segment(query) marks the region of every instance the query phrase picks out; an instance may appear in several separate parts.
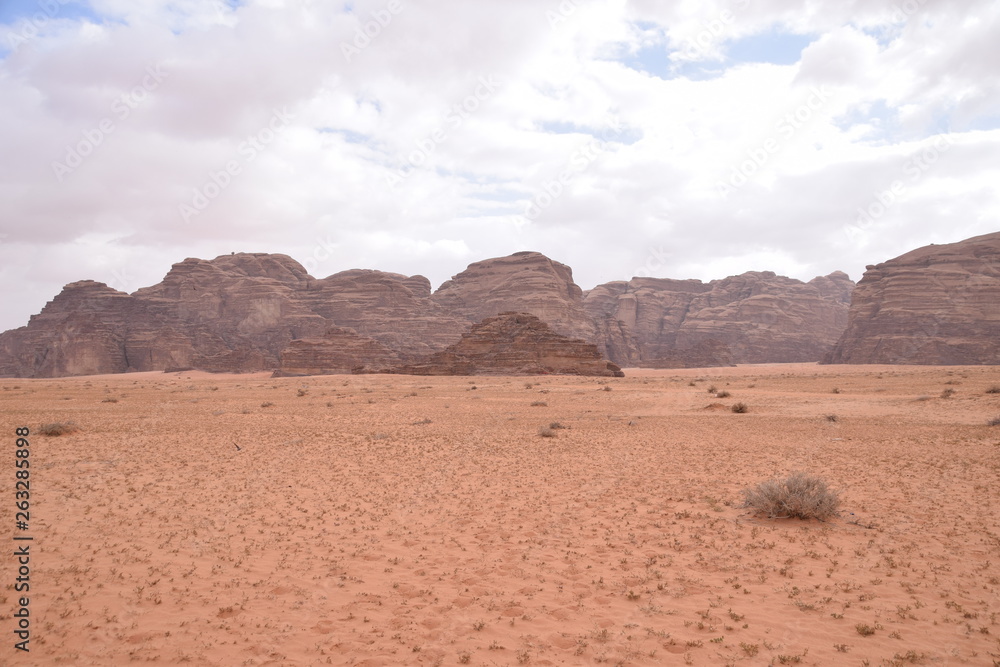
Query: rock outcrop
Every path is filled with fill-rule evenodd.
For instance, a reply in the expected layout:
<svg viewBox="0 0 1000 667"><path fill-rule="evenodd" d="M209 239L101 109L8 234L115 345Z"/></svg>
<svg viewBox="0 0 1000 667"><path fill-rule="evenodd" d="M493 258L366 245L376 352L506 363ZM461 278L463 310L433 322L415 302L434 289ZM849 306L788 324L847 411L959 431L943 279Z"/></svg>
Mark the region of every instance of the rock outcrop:
<svg viewBox="0 0 1000 667"><path fill-rule="evenodd" d="M826 363L863 364L1000 364L1000 233L994 233L951 244L926 246L868 268L853 294L847 327L831 353L825 358Z"/></svg>
<svg viewBox="0 0 1000 667"><path fill-rule="evenodd" d="M617 353L608 355L617 362L629 365L656 367L699 366L722 366L737 363L763 363L817 361L833 346L846 325L849 296L853 285L846 273L838 272L805 283L768 272L749 272L710 282L649 278L636 278L599 285L585 294L584 307L596 321L609 319L619 322L624 341L613 348L610 338L604 342ZM620 362L618 350L629 356Z"/></svg>
<svg viewBox="0 0 1000 667"><path fill-rule="evenodd" d="M537 252L518 252L506 257L495 258L473 263L465 270L442 284L432 297L433 301L450 313L474 323L502 312L515 311L533 314L551 326L554 331L563 335L593 341L597 335L593 320L583 307L583 291L573 282L572 269Z"/></svg>
<svg viewBox="0 0 1000 667"><path fill-rule="evenodd" d="M275 373L276 376L338 374L384 372L401 362L396 352L374 339L359 335L353 329L335 327L328 330L322 337L293 340L281 354L281 366Z"/></svg>
<svg viewBox="0 0 1000 667"><path fill-rule="evenodd" d="M618 377L625 375L618 366L602 358L595 344L557 334L542 320L529 313L506 312L486 318L461 336L461 340L443 350L394 368L388 372L418 375L521 375L558 374Z"/></svg>
<svg viewBox="0 0 1000 667"><path fill-rule="evenodd" d="M596 344L601 356L620 366L721 366L735 363L819 360L846 326L846 300L853 283L841 272L804 283L765 272L753 272L713 282L641 278L604 284L584 293L573 281L570 268L537 252L521 252L474 263L433 292L427 278L356 268L316 280L294 259L280 254L236 253L209 260L189 258L173 266L161 283L126 294L90 280L71 283L23 327L0 334L0 375L38 377L190 368L230 372L273 370L289 373L342 372L359 368L379 369L438 352L457 342L470 325L503 312L526 312L547 323L555 334Z"/></svg>

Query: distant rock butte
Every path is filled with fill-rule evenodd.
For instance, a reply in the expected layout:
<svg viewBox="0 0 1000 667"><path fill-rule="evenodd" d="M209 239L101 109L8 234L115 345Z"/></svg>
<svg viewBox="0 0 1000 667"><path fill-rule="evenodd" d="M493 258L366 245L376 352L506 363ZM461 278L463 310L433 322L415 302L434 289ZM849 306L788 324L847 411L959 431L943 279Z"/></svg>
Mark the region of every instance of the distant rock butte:
<svg viewBox="0 0 1000 667"><path fill-rule="evenodd" d="M992 233L951 244L926 246L868 268L853 293L847 328L824 362L839 364L930 364L936 365L1000 364L1000 233Z"/></svg>
<svg viewBox="0 0 1000 667"><path fill-rule="evenodd" d="M643 278L607 283L584 293L573 281L571 268L536 252L522 252L474 263L433 292L427 278L356 268L316 280L294 259L282 254L237 253L206 260L189 258L173 266L162 282L127 295L95 281L72 282L23 327L0 334L0 375L42 377L187 368L232 372L271 370L296 374L394 367L448 348L475 323L503 312L528 313L547 323L556 334L593 343L603 357L620 366L714 366L763 361L816 361L828 351L846 324L847 299L853 284L844 273L836 273L804 283L767 272L752 272L713 282Z"/></svg>
<svg viewBox="0 0 1000 667"><path fill-rule="evenodd" d="M527 313L506 312L486 318L461 336L459 341L443 350L394 368L389 372L418 375L518 375L561 374L621 377L625 375L618 366L602 358L595 344L557 334L542 319Z"/></svg>

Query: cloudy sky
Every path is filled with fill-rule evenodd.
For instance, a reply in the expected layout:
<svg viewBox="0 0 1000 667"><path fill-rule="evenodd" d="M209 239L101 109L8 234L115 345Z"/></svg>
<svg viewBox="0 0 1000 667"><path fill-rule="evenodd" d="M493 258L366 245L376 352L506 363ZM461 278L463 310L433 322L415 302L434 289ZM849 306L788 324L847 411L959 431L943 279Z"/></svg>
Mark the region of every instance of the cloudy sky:
<svg viewBox="0 0 1000 667"><path fill-rule="evenodd" d="M660 2L609 0L256 0L221 2L193 0L0 0L0 330L22 325L68 282L91 278L128 292L159 281L175 261L242 251L287 253L320 278L353 267L426 275L435 287L473 261L530 248L570 265L581 288L638 275L709 280L750 270L770 270L801 279L844 269L857 281L866 266L928 243L945 243L1000 229L1000 4L992 0L741 0Z"/></svg>

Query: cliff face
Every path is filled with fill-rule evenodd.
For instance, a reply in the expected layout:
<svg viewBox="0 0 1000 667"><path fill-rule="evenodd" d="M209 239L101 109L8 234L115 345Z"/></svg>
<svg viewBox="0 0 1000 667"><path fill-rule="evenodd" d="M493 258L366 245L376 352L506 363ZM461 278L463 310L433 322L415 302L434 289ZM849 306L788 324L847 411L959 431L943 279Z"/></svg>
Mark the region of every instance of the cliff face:
<svg viewBox="0 0 1000 667"><path fill-rule="evenodd" d="M837 272L805 283L766 272L749 272L740 275L705 283L694 280L639 278L600 285L586 294L583 305L594 318L609 317L620 322L630 337L627 344L622 346L631 355L624 364L658 367L674 367L694 362L698 365L728 365L732 363L753 363L817 361L830 349L846 325L849 294L854 285L845 273Z"/></svg>
<svg viewBox="0 0 1000 667"><path fill-rule="evenodd" d="M600 355L621 366L716 366L742 362L819 360L846 325L846 297L853 284L840 272L805 283L767 273L749 273L713 282L640 278L600 285L585 294L574 282L570 268L535 251L473 263L433 293L427 278L370 270L347 270L319 280L312 277L294 259L281 254L241 253L206 260L189 258L173 266L162 282L129 295L90 280L68 284L27 326L0 334L0 375L41 377L193 367L206 370L240 372L278 369L286 373L327 372L364 367L379 368L438 352L453 344L476 322L510 310L535 315L560 336L596 344Z"/></svg>
<svg viewBox="0 0 1000 667"><path fill-rule="evenodd" d="M868 268L853 294L847 328L825 361L829 363L865 364L1000 364L1000 233L993 233L952 244L927 246Z"/></svg>
<svg viewBox="0 0 1000 667"><path fill-rule="evenodd" d="M542 320L528 313L506 312L486 318L461 336L459 341L443 350L394 368L389 372L419 375L473 375L512 374L516 375L561 374L619 377L625 375L618 366L602 358L596 345L580 339L571 339L556 333Z"/></svg>

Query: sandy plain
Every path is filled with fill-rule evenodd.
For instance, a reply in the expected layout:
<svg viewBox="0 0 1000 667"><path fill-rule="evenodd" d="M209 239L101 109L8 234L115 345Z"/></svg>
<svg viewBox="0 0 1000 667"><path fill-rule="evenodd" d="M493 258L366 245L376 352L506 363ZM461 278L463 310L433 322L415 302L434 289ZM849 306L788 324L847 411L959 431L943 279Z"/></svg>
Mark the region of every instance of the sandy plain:
<svg viewBox="0 0 1000 667"><path fill-rule="evenodd" d="M266 374L151 373L44 380L0 379L5 446L0 516L7 544L0 559L0 664L42 665L188 664L193 665L779 665L998 665L1000 657L1000 427L986 424L1000 413L1000 368L794 365L684 370L628 370L626 378L341 376L272 379ZM821 475L842 495L841 518L825 522L757 518L739 507L742 487L795 470ZM31 428L31 653L15 652L14 461L16 426ZM68 421L80 426L74 435L40 436L40 423ZM538 431L555 421L564 426L545 438ZM728 409L736 401L749 405L746 415ZM711 386L732 396L715 398Z"/></svg>

